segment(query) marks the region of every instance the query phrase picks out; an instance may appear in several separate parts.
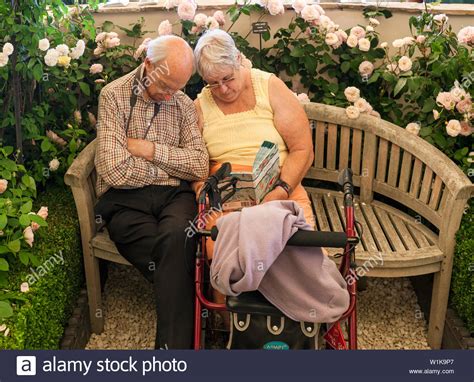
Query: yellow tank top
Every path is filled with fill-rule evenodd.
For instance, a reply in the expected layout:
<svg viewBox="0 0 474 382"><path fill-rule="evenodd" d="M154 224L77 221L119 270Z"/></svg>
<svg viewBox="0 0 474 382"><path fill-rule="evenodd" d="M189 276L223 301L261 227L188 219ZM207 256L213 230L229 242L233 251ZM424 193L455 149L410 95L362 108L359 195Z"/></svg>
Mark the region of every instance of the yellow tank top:
<svg viewBox="0 0 474 382"><path fill-rule="evenodd" d="M203 136L210 156L210 160L222 163L227 162L244 165L252 166L256 155L263 141L267 140L278 145L280 157L280 167L288 155L288 149L283 139L277 130L274 123L274 114L270 104L269 93L269 80L272 74L256 69L251 69L251 76L256 102L254 109L242 112L225 115L216 104L210 90L205 88L198 96L204 119L203 130Z"/></svg>

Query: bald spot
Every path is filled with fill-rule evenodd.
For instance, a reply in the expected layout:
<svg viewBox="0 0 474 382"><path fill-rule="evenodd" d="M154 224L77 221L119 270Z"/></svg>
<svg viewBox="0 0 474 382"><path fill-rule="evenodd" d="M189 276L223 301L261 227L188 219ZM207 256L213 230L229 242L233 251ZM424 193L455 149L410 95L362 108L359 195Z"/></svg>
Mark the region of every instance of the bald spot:
<svg viewBox="0 0 474 382"><path fill-rule="evenodd" d="M190 47L183 39L177 37L167 41L167 55L166 62L162 61L155 63L155 67L165 66L169 68L169 74L166 73L163 77L170 88L179 89L184 87L189 80L193 73L193 62L194 58L192 49Z"/></svg>

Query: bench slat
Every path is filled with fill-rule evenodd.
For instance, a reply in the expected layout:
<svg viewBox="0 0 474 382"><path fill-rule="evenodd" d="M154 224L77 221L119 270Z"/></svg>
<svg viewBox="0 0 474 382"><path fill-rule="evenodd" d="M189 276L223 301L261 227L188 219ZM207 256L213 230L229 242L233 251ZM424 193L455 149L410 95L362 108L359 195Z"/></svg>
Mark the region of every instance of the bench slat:
<svg viewBox="0 0 474 382"><path fill-rule="evenodd" d="M421 189L419 198L421 202L422 202L426 204L428 203L428 197L429 199L432 184L432 180L433 172L431 168L427 167L426 166L425 170Z"/></svg>
<svg viewBox="0 0 474 382"><path fill-rule="evenodd" d="M382 182L385 182L386 174L387 163L388 149L388 141L384 139L380 138L379 141L379 147L377 165L377 170L376 179Z"/></svg>
<svg viewBox="0 0 474 382"><path fill-rule="evenodd" d="M328 218L334 232L340 232L344 231L344 229L341 223L339 215L337 210L335 206L333 197L329 196L326 193L323 197L328 213Z"/></svg>
<svg viewBox="0 0 474 382"><path fill-rule="evenodd" d="M337 125L333 124L328 124L328 142L326 155L327 157L327 161L326 168L330 170L335 170L336 168L336 164L337 142Z"/></svg>
<svg viewBox="0 0 474 382"><path fill-rule="evenodd" d="M441 201L440 201L438 209L438 213L439 215L443 215L445 209L449 194L450 194L449 190L447 188L443 188L445 189L442 192Z"/></svg>
<svg viewBox="0 0 474 382"><path fill-rule="evenodd" d="M387 212L382 209L378 208L374 208L374 211L378 218L383 228L386 233L386 237L396 252L405 252L406 249L395 228Z"/></svg>
<svg viewBox="0 0 474 382"><path fill-rule="evenodd" d="M310 193L310 195L313 205L315 211L316 219L317 224L320 231L331 231L326 215L326 210L325 212L324 208L321 195Z"/></svg>
<svg viewBox="0 0 474 382"><path fill-rule="evenodd" d="M389 170L387 183L392 186L396 187L397 180L399 167L400 149L400 147L396 145L392 144L391 147Z"/></svg>
<svg viewBox="0 0 474 382"><path fill-rule="evenodd" d="M411 233L417 242L420 248L424 248L432 246L431 245L425 237L422 232L421 232L413 226L412 225L408 225L408 228Z"/></svg>
<svg viewBox="0 0 474 382"><path fill-rule="evenodd" d="M434 210L436 210L438 206L438 202L440 201L441 191L443 183L440 177L436 176L435 178L429 203L429 207L433 209Z"/></svg>
<svg viewBox="0 0 474 382"><path fill-rule="evenodd" d="M390 245L385 236L385 234L375 214L371 205L362 204L362 210L365 215L367 223L370 227L373 232L373 236L381 251L386 252L392 252Z"/></svg>
<svg viewBox="0 0 474 382"><path fill-rule="evenodd" d="M320 168L324 168L324 155L325 137L326 125L324 122L318 121L316 123L316 127L315 150L315 167Z"/></svg>
<svg viewBox="0 0 474 382"><path fill-rule="evenodd" d="M377 246L372 236L372 232L371 232L363 214L360 207L359 203L355 203L354 207L356 220L360 223L363 228L362 237L361 239L366 251L371 252L378 252Z"/></svg>
<svg viewBox="0 0 474 382"><path fill-rule="evenodd" d="M351 168L353 171L353 173L359 175L360 173L361 162L362 144L362 131L360 130L353 130L352 154L351 159Z"/></svg>
<svg viewBox="0 0 474 382"><path fill-rule="evenodd" d="M339 153L339 169L341 170L348 167L349 152L350 144L350 128L345 126L341 126L340 152Z"/></svg>
<svg viewBox="0 0 474 382"><path fill-rule="evenodd" d="M419 192L421 181L422 168L423 164L422 161L417 158L415 158L412 177L409 194L415 198L417 198Z"/></svg>
<svg viewBox="0 0 474 382"><path fill-rule="evenodd" d="M408 189L410 175L412 163L412 155L409 153L405 151L403 154L403 156L399 184L398 188L399 188L404 192L406 193Z"/></svg>
<svg viewBox="0 0 474 382"><path fill-rule="evenodd" d="M408 250L414 250L418 249L418 246L414 240L412 236L408 230L404 221L398 216L392 213L391 218L396 229L406 248L407 246Z"/></svg>

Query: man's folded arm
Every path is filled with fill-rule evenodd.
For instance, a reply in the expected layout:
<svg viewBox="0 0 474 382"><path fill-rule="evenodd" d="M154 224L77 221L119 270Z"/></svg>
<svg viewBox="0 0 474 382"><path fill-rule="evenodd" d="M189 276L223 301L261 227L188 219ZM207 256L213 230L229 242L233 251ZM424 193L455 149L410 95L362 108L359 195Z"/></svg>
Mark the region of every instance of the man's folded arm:
<svg viewBox="0 0 474 382"><path fill-rule="evenodd" d="M198 127L197 120L197 115L193 104L190 100L188 105L183 111L183 119L180 128L180 140L179 147L158 143L154 143L155 147L153 159L153 163L166 171L169 175L186 180L191 181L204 179L208 176L209 168L209 156L203 139Z"/></svg>
<svg viewBox="0 0 474 382"><path fill-rule="evenodd" d="M134 156L127 150L127 140L124 123L120 119L118 106L112 95L107 92L102 91L99 99L98 138L98 144L95 162L97 171L107 184L113 187L142 187L151 184L153 180L165 180L169 178L168 174L162 169L150 162L142 158Z"/></svg>

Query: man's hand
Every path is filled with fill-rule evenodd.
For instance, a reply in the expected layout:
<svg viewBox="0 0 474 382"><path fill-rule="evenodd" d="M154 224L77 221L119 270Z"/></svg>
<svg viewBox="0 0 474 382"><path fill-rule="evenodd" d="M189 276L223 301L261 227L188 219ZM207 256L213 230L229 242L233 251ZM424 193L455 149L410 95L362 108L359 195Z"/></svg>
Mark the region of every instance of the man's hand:
<svg viewBox="0 0 474 382"><path fill-rule="evenodd" d="M278 186L273 190L266 195L262 202L263 203L264 203L275 200L286 200L288 199L288 195L287 193L282 187Z"/></svg>
<svg viewBox="0 0 474 382"><path fill-rule="evenodd" d="M153 160L155 148L154 143L146 140L141 139L127 138L127 150L134 156L140 157L145 159L149 161Z"/></svg>

